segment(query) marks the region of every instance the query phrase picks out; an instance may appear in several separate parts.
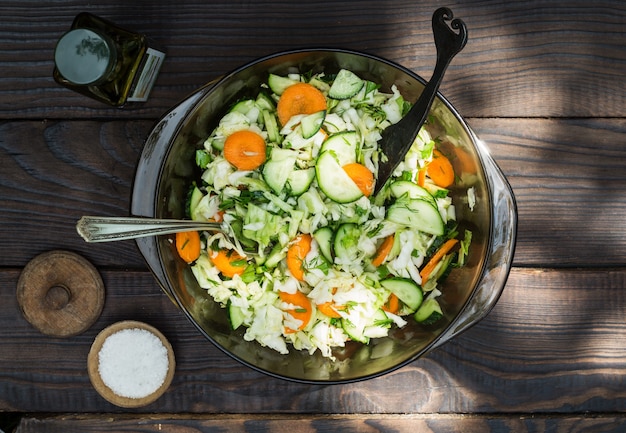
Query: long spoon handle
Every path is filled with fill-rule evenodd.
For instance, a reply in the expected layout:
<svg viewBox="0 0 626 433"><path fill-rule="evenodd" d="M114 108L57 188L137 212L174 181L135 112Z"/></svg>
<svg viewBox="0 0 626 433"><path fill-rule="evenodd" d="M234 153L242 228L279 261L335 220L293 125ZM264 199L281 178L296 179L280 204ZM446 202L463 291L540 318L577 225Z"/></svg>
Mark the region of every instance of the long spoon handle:
<svg viewBox="0 0 626 433"><path fill-rule="evenodd" d="M397 123L386 128L382 133L382 137L379 143L381 149L385 152L387 159L379 163L378 174L374 194L378 193L398 165L404 158L425 122L446 70L453 57L467 44L467 29L464 22L460 19L453 19L453 13L449 8L441 7L434 12L432 20L432 26L437 52L437 59L433 74L417 101L406 115ZM451 20L449 27L445 20Z"/></svg>
<svg viewBox="0 0 626 433"><path fill-rule="evenodd" d="M162 234L170 234L179 232L199 230L212 231L221 231L220 223L204 222L187 220L165 219L142 218L138 217L111 217L83 216L76 224L77 233L87 242L103 242L132 239Z"/></svg>

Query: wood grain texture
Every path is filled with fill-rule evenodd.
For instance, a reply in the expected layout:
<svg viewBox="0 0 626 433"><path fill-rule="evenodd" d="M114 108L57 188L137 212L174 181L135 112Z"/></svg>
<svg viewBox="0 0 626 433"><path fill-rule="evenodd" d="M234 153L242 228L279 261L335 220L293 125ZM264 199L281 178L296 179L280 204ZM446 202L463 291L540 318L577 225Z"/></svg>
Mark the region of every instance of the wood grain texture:
<svg viewBox="0 0 626 433"><path fill-rule="evenodd" d="M0 116L6 118L128 117L155 118L202 84L259 57L288 49L311 47L338 47L368 52L402 64L428 79L436 62L430 22L431 15L440 2L382 1L309 2L186 1L183 7L176 3L152 2L138 7L131 2L103 2L89 5L76 1L49 2L43 9L38 1L31 1L4 1L0 4L0 66L4 70L0 81ZM466 117L576 117L585 116L620 117L626 114L626 91L623 84L626 67L625 38L626 6L620 1L550 1L533 4L523 1L502 2L476 0L446 4L468 24L470 38L467 47L453 62L442 85L442 91ZM149 103L135 108L113 110L59 87L51 77L54 44L78 12L85 10L98 14L123 26L148 35L167 50L168 56Z"/></svg>
<svg viewBox="0 0 626 433"><path fill-rule="evenodd" d="M105 402L90 385L86 370L87 355L92 342L98 332L113 322L130 319L143 321L158 328L173 345L177 362L177 371L170 389L156 403L131 411L136 413L327 414L513 414L517 417L530 413L619 413L626 406L626 346L624 321L626 273L623 269L609 270L556 269L539 271L515 268L499 302L487 317L465 333L407 366L380 378L352 384L331 386L299 384L271 378L241 365L207 342L156 286L148 272L103 271L107 294L104 310L95 325L82 335L66 339L52 338L40 334L26 322L17 309L14 291L18 272L0 272L1 293L0 338L0 411L36 412L45 407L47 412L121 412L119 408Z"/></svg>
<svg viewBox="0 0 626 433"><path fill-rule="evenodd" d="M0 251L0 427L7 432L7 421L28 412L17 426L17 432L183 431L404 432L626 432L626 260L626 29L626 2L615 0L530 1L456 0L447 4L469 27L469 43L449 67L441 90L484 141L511 184L517 200L519 223L514 266L503 294L492 312L474 327L415 362L378 379L338 386L306 385L274 379L239 364L204 339L158 287L132 241L93 245L85 243L75 232L75 223L83 214L121 216L128 213L135 167L145 140L158 118L203 84L261 56L293 48L332 47L363 51L395 61L429 79L436 58L429 18L441 1L294 1L190 0L184 2L80 1L0 0L0 239L4 239ZM52 78L54 44L80 11L88 11L150 36L169 53L148 103L115 110L58 86ZM171 387L158 401L141 409L123 410L104 401L91 386L87 373L87 353L97 333L110 324L127 318L153 324L171 341L178 367ZM98 267L107 290L104 308L96 323L80 335L67 338L45 337L26 321L19 310L15 290L21 270L36 255L56 248L76 252Z"/></svg>
<svg viewBox="0 0 626 433"><path fill-rule="evenodd" d="M538 431L556 433L576 432L615 433L621 432L626 422L626 418L619 415L591 416L568 416L556 417L540 415L528 416L498 416L446 415L429 414L425 415L367 415L363 416L315 415L294 416L216 415L201 417L154 415L148 417L124 416L70 416L42 417L30 416L23 418L14 433L94 433L115 431L122 433L166 432L171 433L217 432L258 433L274 431L302 433L343 431L348 432L410 433L417 432L477 433L504 432L530 433Z"/></svg>

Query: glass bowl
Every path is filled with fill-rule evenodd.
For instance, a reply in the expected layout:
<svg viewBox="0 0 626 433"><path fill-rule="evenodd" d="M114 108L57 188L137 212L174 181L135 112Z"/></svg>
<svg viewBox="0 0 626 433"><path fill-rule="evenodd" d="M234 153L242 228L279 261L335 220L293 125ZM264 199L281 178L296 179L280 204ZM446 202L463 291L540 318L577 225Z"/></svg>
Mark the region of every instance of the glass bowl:
<svg viewBox="0 0 626 433"><path fill-rule="evenodd" d="M274 377L306 383L345 383L376 377L408 364L467 329L486 315L496 303L506 283L514 253L517 223L517 210L514 196L506 179L483 144L449 102L439 93L430 112L431 135L443 137L448 149L466 160L451 191L460 228L471 228L473 237L466 267L455 269L442 284L440 301L446 315L435 326L425 327L410 320L408 325L366 345L351 343L338 352L335 360L292 349L289 355L282 355L253 341L244 341L242 330L232 331L225 310L216 304L196 282L189 266L178 257L170 235L138 239L137 245L162 289L207 339L239 362ZM407 101L416 101L425 84L423 79L406 68L384 59L359 52L333 49L307 49L280 53L256 60L199 89L162 117L147 139L139 161L133 187L131 215L162 218L184 218L187 191L198 173L194 161L196 151L226 111L235 101L256 95L257 90L269 73L284 74L295 70L334 73L344 67L367 79L381 84L384 92L395 84ZM475 191L475 203L468 200L468 187Z"/></svg>

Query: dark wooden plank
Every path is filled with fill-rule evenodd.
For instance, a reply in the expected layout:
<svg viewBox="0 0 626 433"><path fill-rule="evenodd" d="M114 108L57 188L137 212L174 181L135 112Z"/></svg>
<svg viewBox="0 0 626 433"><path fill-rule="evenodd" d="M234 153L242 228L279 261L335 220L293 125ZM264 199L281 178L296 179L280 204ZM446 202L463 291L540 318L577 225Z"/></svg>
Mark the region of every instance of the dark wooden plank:
<svg viewBox="0 0 626 433"><path fill-rule="evenodd" d="M307 432L330 432L334 431L351 432L409 433L417 431L426 431L434 433L467 433L542 432L561 433L576 431L592 431L596 433L622 432L626 422L624 415L584 416L565 416L561 417L537 415L529 416L498 416L444 415L429 414L425 415L370 415L354 416L322 415L318 416L302 415L295 416L215 415L200 417L179 417L164 415L153 415L149 417L99 416L76 416L72 415L51 417L28 416L21 420L15 433L94 433L114 431L124 433L166 432L170 433L217 432L236 432L259 433L272 431Z"/></svg>
<svg viewBox="0 0 626 433"><path fill-rule="evenodd" d="M166 394L153 404L130 412L266 414L288 413L293 414L420 414L522 414L622 413L626 404L626 389L623 378L626 373L626 325L622 317L626 304L626 269L584 270L580 269L548 270L515 268L498 304L486 318L465 333L407 366L380 378L342 386L303 385L271 378L240 365L207 342L159 290L147 272L102 272L107 291L104 310L96 324L81 336L65 339L50 338L38 333L23 318L17 308L14 289L20 272L5 270L0 275L0 357L0 411L31 412L118 412L122 410L105 402L91 387L86 370L87 352L97 332L112 322L125 319L142 320L159 328L173 344L177 359L177 371L172 385Z"/></svg>
<svg viewBox="0 0 626 433"><path fill-rule="evenodd" d="M326 46L354 49L389 58L429 78L434 64L434 46L430 26L430 15L440 4L435 1L421 2L419 7L409 0L393 2L368 1L322 2L221 1L209 3L193 0L181 7L176 3L157 3L139 8L127 2L107 2L89 6L77 1L54 2L42 7L35 1L2 1L0 7L0 118L127 117L155 118L198 86L258 57L287 49ZM508 2L457 2L449 5L470 27L470 40L465 50L454 60L441 89L467 117L616 116L626 115L626 92L623 82L626 59L623 24L626 20L626 7L621 0L552 2L535 5L520 0ZM69 26L75 14L83 10L88 10L134 30L150 35L168 51L168 57L149 103L134 109L113 110L56 86L51 77L53 48L57 39Z"/></svg>
<svg viewBox="0 0 626 433"><path fill-rule="evenodd" d="M622 264L626 253L626 220L622 217L626 211L626 149L623 145L626 123L623 119L570 120L566 119L469 119L470 123L485 142L513 187L519 206L519 228L515 264L521 266L614 266ZM4 211L0 234L3 239L11 239L20 247L0 250L0 262L5 266L23 266L36 255L49 249L68 248L84 254L98 266L144 268L144 264L132 241L94 245L86 244L75 232L75 221L85 214L122 216L128 214L134 168L144 140L154 123L147 121L88 121L6 122L0 125L0 157L2 168L0 179L0 205Z"/></svg>
<svg viewBox="0 0 626 433"><path fill-rule="evenodd" d="M61 122L45 121L41 122L12 122L0 124L0 157L2 168L0 179L0 206L4 209L0 231L5 239L13 238L17 229L20 234L16 242L21 243L20 251L4 252L0 261L5 266L22 266L33 257L46 250L62 248L86 251L87 246L75 231L75 222L84 214L126 216L129 212L131 190L136 164L145 139L154 124L150 121L124 122ZM89 254L97 265L114 265L128 267L144 267L132 240L89 247Z"/></svg>
<svg viewBox="0 0 626 433"><path fill-rule="evenodd" d="M534 120L526 119L470 119L470 123L485 142L514 189L519 211L518 241L515 259L517 265L544 267L553 265L576 266L622 266L626 255L626 242L621 225L626 213L626 150L624 138L626 133L626 119L557 120L553 119Z"/></svg>

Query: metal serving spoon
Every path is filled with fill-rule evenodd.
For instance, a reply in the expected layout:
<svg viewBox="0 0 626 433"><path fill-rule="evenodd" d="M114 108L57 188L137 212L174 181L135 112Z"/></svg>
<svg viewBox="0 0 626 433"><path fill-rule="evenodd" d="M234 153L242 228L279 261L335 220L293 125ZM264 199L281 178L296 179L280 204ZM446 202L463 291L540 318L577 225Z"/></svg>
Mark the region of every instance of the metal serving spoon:
<svg viewBox="0 0 626 433"><path fill-rule="evenodd" d="M221 231L221 227L219 223L187 220L165 219L158 219L143 217L111 217L83 216L76 224L77 233L87 242L103 242L132 239L149 236L163 234L170 234L180 232L197 230L212 231Z"/></svg>
<svg viewBox="0 0 626 433"><path fill-rule="evenodd" d="M395 169L404 158L418 134L426 119L446 70L451 60L465 45L467 41L467 30L464 22L460 19L453 19L453 12L448 8L442 7L433 12L432 25L437 53L437 61L432 77L425 87L419 98L408 113L397 123L386 128L382 133L382 137L379 141L379 146L388 158L379 164L378 173L374 194L380 191ZM449 27L445 20L451 20Z"/></svg>

